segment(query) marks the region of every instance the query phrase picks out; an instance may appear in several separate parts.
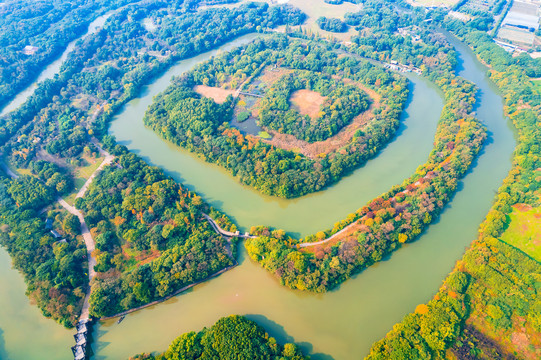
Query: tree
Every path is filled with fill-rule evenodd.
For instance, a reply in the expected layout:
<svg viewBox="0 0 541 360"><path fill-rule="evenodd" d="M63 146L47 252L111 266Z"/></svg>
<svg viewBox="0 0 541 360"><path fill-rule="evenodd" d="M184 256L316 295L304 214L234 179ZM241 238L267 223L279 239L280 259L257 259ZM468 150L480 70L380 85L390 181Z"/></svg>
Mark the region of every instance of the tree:
<svg viewBox="0 0 541 360"><path fill-rule="evenodd" d="M79 219L77 216L70 213L65 216L62 226L64 231L72 236L76 236L80 234L81 232L81 224Z"/></svg>

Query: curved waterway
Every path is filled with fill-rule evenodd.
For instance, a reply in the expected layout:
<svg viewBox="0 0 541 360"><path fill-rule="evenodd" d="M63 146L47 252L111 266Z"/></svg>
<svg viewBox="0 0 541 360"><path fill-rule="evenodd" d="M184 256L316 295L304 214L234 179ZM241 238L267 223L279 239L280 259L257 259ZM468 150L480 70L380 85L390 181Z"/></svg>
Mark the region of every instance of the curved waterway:
<svg viewBox="0 0 541 360"><path fill-rule="evenodd" d="M175 337L184 332L212 325L218 318L232 314L244 314L265 326L271 335L282 341L296 341L315 359L357 359L367 354L372 343L380 338L418 304L429 300L469 243L476 237L478 226L490 208L495 192L510 167L510 159L514 144L513 133L502 113L503 103L496 89L484 75L486 70L462 44L453 40L463 59L461 75L476 83L481 90L477 112L479 117L488 128L490 138L474 167L461 183L459 191L436 224L432 225L419 240L400 249L388 260L371 267L346 282L337 290L324 294L314 294L290 290L282 286L267 272L251 261L240 246L240 266L163 303L131 314L119 326L114 320L97 324L93 334L93 359L122 359L143 351L163 351ZM411 94L397 137L374 159L335 185L321 192L293 200L287 200L265 197L240 184L226 172L193 156L162 140L142 125L142 117L153 96L166 88L172 75L179 74L218 53L246 43L255 37L250 35L235 40L219 49L182 62L147 87L139 98L129 103L112 124L111 131L119 141L151 163L160 166L175 178L200 194L209 202L229 215L242 227L263 224L281 228L302 236L326 228L407 177L425 160L432 146L433 138L443 102L438 90L422 78L411 76ZM17 272L9 268L7 255L0 250L0 308L0 359L48 359L69 358L73 340L70 332L41 316L24 295L24 284Z"/></svg>
<svg viewBox="0 0 541 360"><path fill-rule="evenodd" d="M511 127L502 112L502 99L485 75L486 70L465 46L451 39L461 56L460 75L476 83L480 89L477 110L478 116L489 130L489 140L472 169L461 183L458 192L437 223L432 225L419 240L396 252L391 258L364 271L335 290L325 294L313 294L290 290L280 285L270 274L248 259L244 251L240 249L240 266L210 281L159 305L131 314L119 326L113 321L102 322L95 327L93 348L96 359L119 359L144 351L163 351L174 338L181 333L212 325L219 317L231 314L244 314L265 326L280 341L296 341L316 359L356 359L367 354L372 343L380 338L418 304L429 300L469 243L476 237L478 226L491 206L495 192L510 168L510 159L515 144ZM215 54L218 50L182 62L147 88L140 99L130 102L112 123L111 132L117 139L151 163L159 166L200 194L208 201L231 216L242 226L265 224L303 235L326 228L411 174L426 158L430 150L442 105L441 95L421 78L411 76L412 92L398 137L374 159L335 185L321 192L295 200L287 200L265 197L240 184L219 167L206 163L162 140L142 125L142 117L153 96L166 88L170 75L179 74ZM251 40L249 35L227 45L224 50Z"/></svg>
<svg viewBox="0 0 541 360"><path fill-rule="evenodd" d="M0 116L4 115L14 110L24 103L35 91L39 83L47 79L52 79L60 70L62 64L67 58L69 53L74 49L77 42L96 32L97 29L101 28L112 14L119 10L115 10L100 16L90 23L87 31L85 34L69 43L60 57L48 65L39 75L35 82L31 84L21 92L0 111Z"/></svg>

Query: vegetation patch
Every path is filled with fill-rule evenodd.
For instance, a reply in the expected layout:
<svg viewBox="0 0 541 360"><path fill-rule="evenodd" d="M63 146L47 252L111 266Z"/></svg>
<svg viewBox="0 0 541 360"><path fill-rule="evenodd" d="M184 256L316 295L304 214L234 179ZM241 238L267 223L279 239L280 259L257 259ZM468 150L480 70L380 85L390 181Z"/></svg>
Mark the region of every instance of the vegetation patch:
<svg viewBox="0 0 541 360"><path fill-rule="evenodd" d="M325 75L309 71L301 71L297 70L280 78L272 85L258 105L259 120L261 125L280 132L293 135L297 138L308 142L321 141L333 136L345 126L351 122L353 118L369 108L369 99L367 95L354 85L349 85ZM294 92L301 90L308 90L319 93L323 97L327 99L317 111L316 116L312 118L309 114L304 115L292 108L289 103Z"/></svg>
<svg viewBox="0 0 541 360"><path fill-rule="evenodd" d="M531 206L524 204L517 204L509 215L510 219L508 227L501 237L501 240L520 249L541 263L541 208L532 208Z"/></svg>
<svg viewBox="0 0 541 360"><path fill-rule="evenodd" d="M156 168L149 166L132 154L126 154L119 157L118 162L102 170L93 182L84 198L77 199L76 205L84 211L86 221L96 242L96 249L93 255L97 261L95 269L98 273L90 298L92 315L97 317L110 316L148 303L166 296L181 288L206 278L235 263L226 240L214 231L202 214L212 211L199 197L182 188Z"/></svg>

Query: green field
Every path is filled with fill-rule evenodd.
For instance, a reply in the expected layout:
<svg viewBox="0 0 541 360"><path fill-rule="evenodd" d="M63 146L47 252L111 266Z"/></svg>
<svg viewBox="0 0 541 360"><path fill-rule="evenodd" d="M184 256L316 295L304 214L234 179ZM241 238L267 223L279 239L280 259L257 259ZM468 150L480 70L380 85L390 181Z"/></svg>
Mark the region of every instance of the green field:
<svg viewBox="0 0 541 360"><path fill-rule="evenodd" d="M513 246L514 246L523 251L538 261L541 261L541 208L535 208L531 209L527 208L523 208L519 209L515 208L510 215L511 222L509 226L502 236L502 240Z"/></svg>
<svg viewBox="0 0 541 360"><path fill-rule="evenodd" d="M537 80L532 80L532 82L534 86L534 87L540 95L541 93L541 79L535 79Z"/></svg>

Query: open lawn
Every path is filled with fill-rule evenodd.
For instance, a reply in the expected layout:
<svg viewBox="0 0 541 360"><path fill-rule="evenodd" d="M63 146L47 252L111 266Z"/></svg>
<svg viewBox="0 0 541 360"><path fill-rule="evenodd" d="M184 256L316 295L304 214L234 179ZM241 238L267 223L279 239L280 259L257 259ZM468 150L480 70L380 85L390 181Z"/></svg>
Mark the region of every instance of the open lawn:
<svg viewBox="0 0 541 360"><path fill-rule="evenodd" d="M315 119L317 118L320 110L326 99L326 97L322 96L317 92L306 89L302 89L292 93L290 99L294 109L298 111L302 115L307 115L311 117L309 118Z"/></svg>
<svg viewBox="0 0 541 360"><path fill-rule="evenodd" d="M236 90L229 90L216 87L211 87L204 85L198 85L194 87L194 91L201 95L205 97L211 98L217 103L221 104L225 102L226 98L230 95L235 96Z"/></svg>
<svg viewBox="0 0 541 360"><path fill-rule="evenodd" d="M100 165L103 162L104 158L102 157L96 159L92 158L84 157L84 158L88 165L82 167L78 167L74 169L75 178L74 181L74 190L69 195L64 198L67 203L71 205L74 204L77 193L83 186L88 179L95 171Z"/></svg>
<svg viewBox="0 0 541 360"><path fill-rule="evenodd" d="M502 236L502 240L513 246L514 246L523 251L538 261L541 261L541 208L532 208L531 206L518 204L514 206L514 208L510 216L511 221L509 226Z"/></svg>

